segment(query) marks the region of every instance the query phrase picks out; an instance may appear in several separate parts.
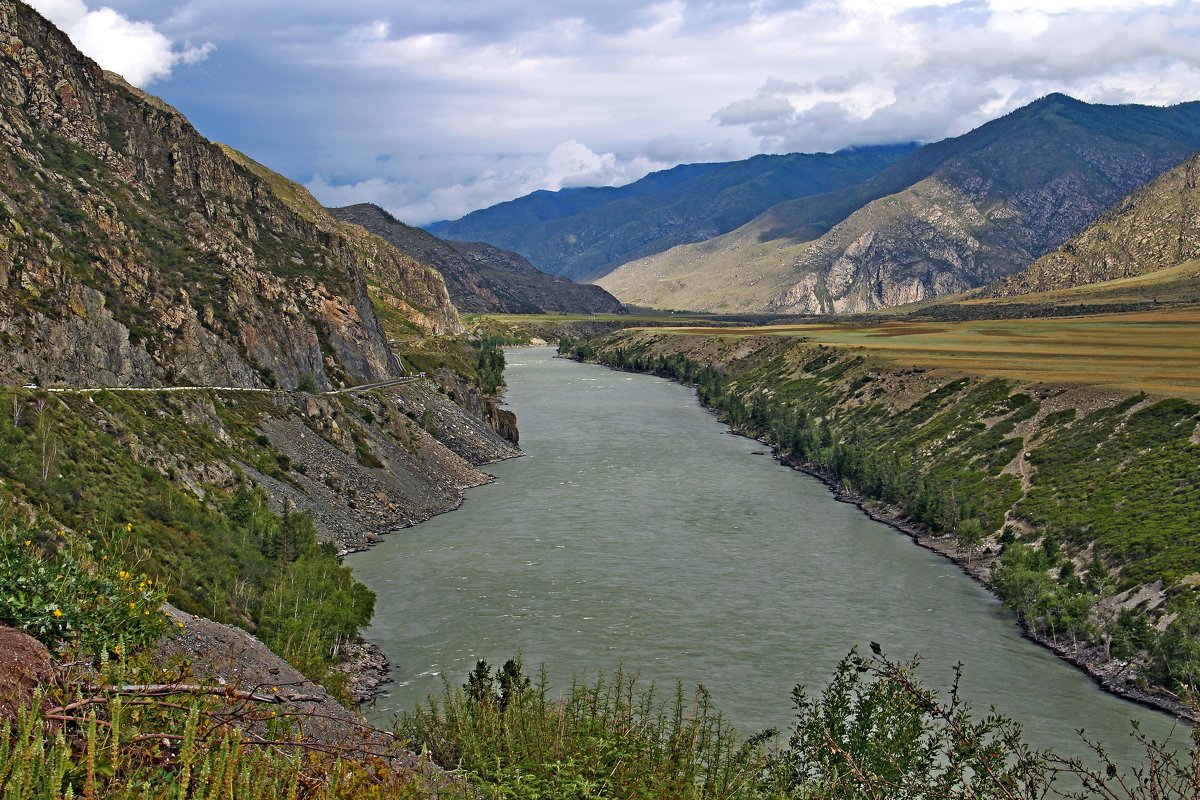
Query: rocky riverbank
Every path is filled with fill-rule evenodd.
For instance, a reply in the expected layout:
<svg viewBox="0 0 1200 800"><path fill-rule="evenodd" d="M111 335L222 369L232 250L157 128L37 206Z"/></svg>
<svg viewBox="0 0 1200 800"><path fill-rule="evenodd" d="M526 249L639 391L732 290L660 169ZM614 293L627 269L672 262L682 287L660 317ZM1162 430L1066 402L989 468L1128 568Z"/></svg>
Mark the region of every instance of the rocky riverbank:
<svg viewBox="0 0 1200 800"><path fill-rule="evenodd" d="M959 548L952 536L933 536L922 526L915 524L899 509L881 504L843 486L829 473L810 463L799 462L773 447L773 456L784 465L805 473L823 482L837 501L852 504L869 517L906 535L917 545L937 553L956 564L963 572L992 590L991 575L999 552L989 548L986 552L969 555ZM1023 620L1016 619L1024 637L1053 651L1058 657L1082 670L1101 688L1125 699L1166 712L1192 724L1200 722L1200 714L1177 696L1159 688L1142 686L1136 679L1134 663L1117 659L1104 660L1103 648L1096 646L1081 646L1077 652L1071 644L1055 640L1034 630ZM749 437L762 442L760 437ZM749 435L734 430L739 435Z"/></svg>

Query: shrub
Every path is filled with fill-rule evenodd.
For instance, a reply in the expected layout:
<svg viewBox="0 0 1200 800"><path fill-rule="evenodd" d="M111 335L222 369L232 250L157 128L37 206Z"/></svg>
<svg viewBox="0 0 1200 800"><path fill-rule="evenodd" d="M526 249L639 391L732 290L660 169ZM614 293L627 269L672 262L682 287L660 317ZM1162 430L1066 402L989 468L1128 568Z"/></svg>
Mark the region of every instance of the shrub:
<svg viewBox="0 0 1200 800"><path fill-rule="evenodd" d="M0 532L0 621L25 631L52 647L75 643L90 656L144 646L158 638L166 626L161 608L166 598L165 588L137 570L132 525L121 532L104 535L77 535L60 531L52 540L55 548L41 544L33 532L12 527Z"/></svg>

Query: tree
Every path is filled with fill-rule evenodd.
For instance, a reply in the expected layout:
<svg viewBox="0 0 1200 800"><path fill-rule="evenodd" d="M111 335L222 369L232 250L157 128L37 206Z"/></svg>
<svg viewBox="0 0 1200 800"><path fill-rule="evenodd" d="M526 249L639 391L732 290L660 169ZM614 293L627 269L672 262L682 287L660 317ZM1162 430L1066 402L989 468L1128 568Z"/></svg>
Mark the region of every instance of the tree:
<svg viewBox="0 0 1200 800"><path fill-rule="evenodd" d="M957 546L966 554L969 565L984 539L983 527L977 517L969 517L960 522L955 532Z"/></svg>

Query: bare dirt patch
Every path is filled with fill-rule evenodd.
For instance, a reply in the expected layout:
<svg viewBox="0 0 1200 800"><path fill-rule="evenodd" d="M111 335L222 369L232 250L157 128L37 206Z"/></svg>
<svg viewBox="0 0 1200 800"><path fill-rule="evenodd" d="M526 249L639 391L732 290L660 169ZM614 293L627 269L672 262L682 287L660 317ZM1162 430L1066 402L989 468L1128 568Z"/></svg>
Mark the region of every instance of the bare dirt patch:
<svg viewBox="0 0 1200 800"><path fill-rule="evenodd" d="M36 689L49 683L54 675L54 660L45 646L31 636L7 626L0 626L0 720L14 717L19 708L27 707L32 703Z"/></svg>

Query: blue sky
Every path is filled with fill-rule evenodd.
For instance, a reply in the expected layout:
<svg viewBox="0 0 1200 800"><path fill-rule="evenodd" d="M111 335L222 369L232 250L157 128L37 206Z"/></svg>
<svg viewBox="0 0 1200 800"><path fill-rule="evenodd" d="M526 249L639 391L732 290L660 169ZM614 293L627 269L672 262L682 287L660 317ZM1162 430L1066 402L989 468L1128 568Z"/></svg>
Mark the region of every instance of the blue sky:
<svg viewBox="0 0 1200 800"><path fill-rule="evenodd" d="M303 0L31 0L90 56L182 110L208 138L223 141L307 186L327 205L374 201L413 225L451 217L543 188L620 184L676 163L744 158L759 152L827 151L855 145L938 139L959 134L1051 91L1061 91L1091 102L1167 104L1200 98L1200 9L1196 3L1117 0L796 0L631 2L627 0Z"/></svg>

